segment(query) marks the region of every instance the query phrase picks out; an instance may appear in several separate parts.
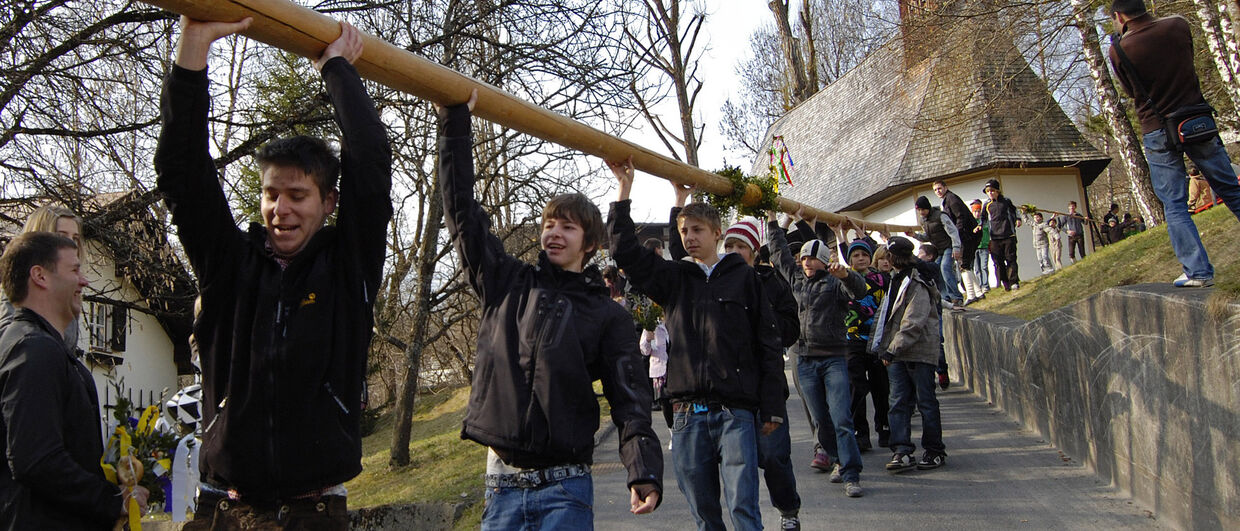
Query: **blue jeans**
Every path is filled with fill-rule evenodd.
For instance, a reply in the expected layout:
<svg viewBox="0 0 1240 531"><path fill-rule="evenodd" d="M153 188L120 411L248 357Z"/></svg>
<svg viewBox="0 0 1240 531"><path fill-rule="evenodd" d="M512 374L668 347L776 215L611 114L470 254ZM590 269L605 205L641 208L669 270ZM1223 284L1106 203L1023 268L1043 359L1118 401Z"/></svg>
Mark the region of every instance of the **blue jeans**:
<svg viewBox="0 0 1240 531"><path fill-rule="evenodd" d="M788 424L786 420L770 433L764 436L759 433L758 442L759 466L763 471L764 478L773 506L783 514L794 515L798 513L801 503L796 487L796 482L791 457L791 444Z"/></svg>
<svg viewBox="0 0 1240 531"><path fill-rule="evenodd" d="M989 253L987 249L979 248L975 256L975 262L973 271L977 274L981 287L985 290L990 289L989 280Z"/></svg>
<svg viewBox="0 0 1240 531"><path fill-rule="evenodd" d="M587 475L567 479L533 488L487 488L485 494L485 506L481 526L482 531L533 530L542 529L593 530L593 485L591 476Z"/></svg>
<svg viewBox="0 0 1240 531"><path fill-rule="evenodd" d="M911 419L914 401L921 414L923 431L921 442L922 448L928 452L937 453L945 453L945 448L942 438L942 428L939 406L934 388L935 365L925 363L896 361L887 367L890 384L890 400L889 417L891 433L890 438L890 446L894 453L913 454L917 448L911 443Z"/></svg>
<svg viewBox="0 0 1240 531"><path fill-rule="evenodd" d="M1155 193L1163 203L1167 227L1173 249L1188 278L1204 279L1213 277L1214 271L1195 225L1190 216L1187 206L1187 182L1183 155L1187 154L1207 180L1216 197L1221 198L1229 209L1240 219L1240 184L1221 141L1217 136L1212 140L1184 146L1184 152L1168 148L1165 132L1161 129L1143 135L1143 142Z"/></svg>
<svg viewBox="0 0 1240 531"><path fill-rule="evenodd" d="M955 301L963 298L958 287L959 277L956 271L956 265L952 254L952 250L948 249L935 259L935 263L939 265L944 283L941 287L941 295L944 300Z"/></svg>
<svg viewBox="0 0 1240 531"><path fill-rule="evenodd" d="M852 400L850 382L846 355L817 357L799 356L797 367L806 402L818 427L818 441L826 453L841 464L841 475L845 482L858 481L863 466L853 427L851 404ZM829 426L834 426L835 437L830 437Z"/></svg>
<svg viewBox="0 0 1240 531"><path fill-rule="evenodd" d="M720 503L720 479L722 479L722 494L728 506L733 528L737 530L761 530L762 526L759 507L757 430L754 412L724 407L698 413L680 410L674 412L672 433L674 466L679 488L686 498L699 530L725 530Z"/></svg>

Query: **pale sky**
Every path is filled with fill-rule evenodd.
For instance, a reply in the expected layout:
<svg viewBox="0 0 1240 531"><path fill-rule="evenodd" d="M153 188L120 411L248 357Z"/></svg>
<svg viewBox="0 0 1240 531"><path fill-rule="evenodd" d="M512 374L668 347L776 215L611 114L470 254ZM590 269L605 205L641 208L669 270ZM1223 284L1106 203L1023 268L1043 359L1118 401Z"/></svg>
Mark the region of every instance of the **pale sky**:
<svg viewBox="0 0 1240 531"><path fill-rule="evenodd" d="M696 107L696 123L706 125L699 154L700 167L712 171L723 167L725 161L747 170L752 162L747 153L727 152L719 124L721 117L720 109L728 97L735 97L739 81L735 72L737 64L749 54L750 35L762 24L773 24L773 16L764 0L710 0L703 35L707 44L699 65L699 76L704 82ZM634 202L632 213L635 222L665 222L674 198L671 185L663 179L638 172L632 194ZM630 131L624 138L664 154L668 154L662 143L644 122L645 131ZM676 102L673 96L658 108L669 123L678 123ZM614 201L615 186L611 185L604 201Z"/></svg>

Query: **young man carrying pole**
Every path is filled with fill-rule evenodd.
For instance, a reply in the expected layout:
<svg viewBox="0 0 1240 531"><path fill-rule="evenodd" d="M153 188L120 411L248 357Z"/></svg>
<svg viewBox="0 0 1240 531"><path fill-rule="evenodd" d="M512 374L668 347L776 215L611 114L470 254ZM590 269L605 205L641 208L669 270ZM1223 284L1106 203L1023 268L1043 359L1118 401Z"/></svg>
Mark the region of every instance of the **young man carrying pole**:
<svg viewBox="0 0 1240 531"><path fill-rule="evenodd" d="M373 318L373 303L381 278L391 203L390 153L385 128L352 63L363 52L360 32L343 22L340 35L313 64L321 73L342 134L338 159L323 140L302 136L271 141L256 154L262 177L261 213L264 221L243 232L236 226L209 150L207 60L212 42L249 27L250 18L236 23L201 22L182 17L175 64L165 80L162 107L163 126L155 159L158 183L200 287L201 309L193 324L203 370L204 433L201 460L202 483L194 519L185 529L230 528L259 525L281 528L348 529L345 482L361 472L360 406ZM324 224L339 205L335 226Z"/></svg>

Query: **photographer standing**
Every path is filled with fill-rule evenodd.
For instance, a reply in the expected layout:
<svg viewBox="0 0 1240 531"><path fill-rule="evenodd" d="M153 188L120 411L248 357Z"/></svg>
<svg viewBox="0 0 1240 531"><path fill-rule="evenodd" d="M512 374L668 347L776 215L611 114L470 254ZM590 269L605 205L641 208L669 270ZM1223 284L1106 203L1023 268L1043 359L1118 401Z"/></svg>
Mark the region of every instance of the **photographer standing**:
<svg viewBox="0 0 1240 531"><path fill-rule="evenodd" d="M1214 192L1240 219L1240 184L1217 132L1211 109L1204 100L1193 63L1193 44L1188 21L1181 17L1156 18L1147 12L1144 0L1113 0L1110 10L1119 31L1110 50L1110 61L1123 88L1135 101L1143 132L1143 142L1155 193L1163 203L1167 226L1173 249L1183 268L1183 274L1173 282L1176 287L1204 287L1213 285L1213 269L1187 208L1187 183L1183 157L1186 153L1205 176Z"/></svg>

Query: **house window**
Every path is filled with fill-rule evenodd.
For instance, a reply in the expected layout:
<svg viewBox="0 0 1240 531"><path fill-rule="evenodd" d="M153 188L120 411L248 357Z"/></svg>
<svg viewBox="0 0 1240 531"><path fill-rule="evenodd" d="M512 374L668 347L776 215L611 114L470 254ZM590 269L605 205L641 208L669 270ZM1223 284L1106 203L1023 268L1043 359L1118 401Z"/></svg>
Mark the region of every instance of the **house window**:
<svg viewBox="0 0 1240 531"><path fill-rule="evenodd" d="M125 351L126 330L128 322L126 309L121 306L95 301L87 301L83 314L83 326L88 335L88 352L103 353L121 352Z"/></svg>

